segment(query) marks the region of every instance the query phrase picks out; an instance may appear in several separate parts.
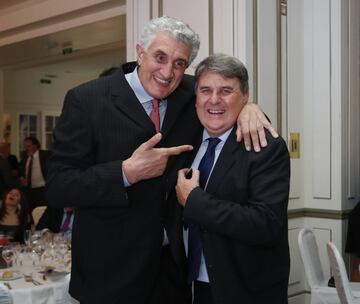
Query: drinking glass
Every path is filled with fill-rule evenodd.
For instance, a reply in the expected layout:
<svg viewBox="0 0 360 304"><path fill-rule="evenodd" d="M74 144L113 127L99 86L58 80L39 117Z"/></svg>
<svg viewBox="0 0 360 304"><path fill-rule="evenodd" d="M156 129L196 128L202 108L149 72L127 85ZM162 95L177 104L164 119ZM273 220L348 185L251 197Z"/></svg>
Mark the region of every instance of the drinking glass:
<svg viewBox="0 0 360 304"><path fill-rule="evenodd" d="M10 268L12 266L12 262L15 256L15 254L13 249L9 247L4 247L2 251L2 256L6 263L7 264L7 268Z"/></svg>
<svg viewBox="0 0 360 304"><path fill-rule="evenodd" d="M29 247L30 249L31 245L31 234L32 236L31 230L25 230L24 233L24 241L28 248Z"/></svg>

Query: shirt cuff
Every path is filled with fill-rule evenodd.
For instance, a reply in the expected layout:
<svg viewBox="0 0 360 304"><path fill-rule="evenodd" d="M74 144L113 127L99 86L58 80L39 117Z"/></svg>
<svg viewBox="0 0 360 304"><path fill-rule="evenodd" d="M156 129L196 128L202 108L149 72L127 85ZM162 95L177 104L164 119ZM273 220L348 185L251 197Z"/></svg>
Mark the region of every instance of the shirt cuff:
<svg viewBox="0 0 360 304"><path fill-rule="evenodd" d="M123 177L124 187L128 187L131 186L131 185L128 180L122 168L122 173Z"/></svg>

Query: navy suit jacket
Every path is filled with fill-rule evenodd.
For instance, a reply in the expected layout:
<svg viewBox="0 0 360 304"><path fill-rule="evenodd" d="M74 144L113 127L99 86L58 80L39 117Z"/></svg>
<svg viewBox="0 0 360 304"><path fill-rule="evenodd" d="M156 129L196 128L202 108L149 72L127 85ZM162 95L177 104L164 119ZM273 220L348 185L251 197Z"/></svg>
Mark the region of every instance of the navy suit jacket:
<svg viewBox="0 0 360 304"><path fill-rule="evenodd" d="M178 245L177 251L184 253L182 236L183 232L183 221L195 223L201 226L204 255L215 304L226 303L261 304L276 304L287 303L287 290L290 264L288 240L287 210L289 190L290 168L289 157L287 147L282 138L275 139L267 133L268 146L258 153L253 151L247 152L243 142L236 142L235 127L224 146L209 178L207 189L203 191L200 187L195 188L188 197L185 208L178 207L177 223L174 228L178 236L178 241L173 243ZM179 257L178 262L184 261L184 257Z"/></svg>

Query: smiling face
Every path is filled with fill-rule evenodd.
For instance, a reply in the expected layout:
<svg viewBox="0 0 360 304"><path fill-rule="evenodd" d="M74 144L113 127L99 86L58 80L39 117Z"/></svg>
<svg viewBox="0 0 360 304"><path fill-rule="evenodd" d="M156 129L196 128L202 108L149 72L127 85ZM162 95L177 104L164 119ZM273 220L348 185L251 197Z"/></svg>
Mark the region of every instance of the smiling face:
<svg viewBox="0 0 360 304"><path fill-rule="evenodd" d="M17 189L13 189L7 193L5 200L5 204L8 206L13 206L15 207L20 204L21 200L21 194L19 190Z"/></svg>
<svg viewBox="0 0 360 304"><path fill-rule="evenodd" d="M176 89L181 81L189 61L191 50L191 46L171 37L164 32L157 33L147 49L146 51L138 44L136 45L137 59L139 66L138 72L140 81L147 93L153 97L160 99L166 98L168 96Z"/></svg>
<svg viewBox="0 0 360 304"><path fill-rule="evenodd" d="M197 96L196 103L196 109L198 117L204 127L212 137L220 136L228 130L233 127L241 110L248 100L248 94L243 94L240 89L240 84L238 78L228 78L218 73L212 72L205 72L199 78L196 92Z"/></svg>

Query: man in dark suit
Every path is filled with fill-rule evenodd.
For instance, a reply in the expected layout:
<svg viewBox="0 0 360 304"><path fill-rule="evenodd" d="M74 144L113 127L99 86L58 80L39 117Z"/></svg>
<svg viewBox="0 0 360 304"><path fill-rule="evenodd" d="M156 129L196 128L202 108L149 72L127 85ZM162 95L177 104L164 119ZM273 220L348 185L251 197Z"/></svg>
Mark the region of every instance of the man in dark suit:
<svg viewBox="0 0 360 304"><path fill-rule="evenodd" d="M196 111L201 123L204 127L200 146L192 163L193 172L191 177L187 177L188 169L180 170L176 189L179 202L184 207L182 215L178 217L178 235L184 235L184 243L188 257L187 270L188 281L194 281L194 304L240 303L245 304L278 304L287 303L287 290L289 271L289 254L287 228L287 210L290 172L289 157L285 142L280 137L275 139L268 135L268 146L261 153L247 152L243 143L236 142L235 123L239 113L248 100L248 77L247 70L241 62L233 57L221 54L216 54L205 59L198 66L195 73L196 89ZM183 220L186 225L183 233L182 225Z"/></svg>
<svg viewBox="0 0 360 304"><path fill-rule="evenodd" d="M16 179L20 178L19 177L19 164L18 160L16 156L10 153L10 146L8 143L4 142L3 142L1 143L0 144L0 150L3 158L7 160L7 161L10 165L11 169L11 175Z"/></svg>
<svg viewBox="0 0 360 304"><path fill-rule="evenodd" d="M36 226L36 230L42 230L46 229L53 233L57 233L62 232L66 234L69 230L71 234L73 220L74 212L73 208L57 208L47 207L42 215L39 220ZM65 223L67 227L62 227Z"/></svg>
<svg viewBox="0 0 360 304"><path fill-rule="evenodd" d="M13 187L17 187L18 185L18 181L14 176L13 177L11 164L8 159L8 144L6 143L0 143L0 201L2 198L2 196L5 192Z"/></svg>
<svg viewBox="0 0 360 304"><path fill-rule="evenodd" d="M345 252L349 254L350 258L350 278L352 282L360 282L360 237L359 233L360 229L360 202L358 202L354 209L349 213L348 218L348 228L347 232Z"/></svg>
<svg viewBox="0 0 360 304"><path fill-rule="evenodd" d="M54 131L55 138L47 183L47 195L50 205L58 208L72 202L76 210L72 234L72 270L70 286L70 294L82 303L98 303L165 304L184 303L186 296L182 294L181 282L172 290L163 286L170 281L164 275L174 270L172 277L177 280L176 265L172 262L166 234L168 206L166 201L168 192L176 185L168 180L168 172L174 172L179 168L184 154L178 158L172 157L190 150L200 128L194 109L194 88L193 77L184 75L185 70L196 56L199 45L198 35L182 22L167 16L149 21L139 42L136 46L137 62L126 63L117 72L82 85L69 91L66 95L62 113Z"/></svg>
<svg viewBox="0 0 360 304"><path fill-rule="evenodd" d="M30 211L36 207L46 205L45 193L45 189L47 172L47 162L51 154L51 152L47 150L40 150L40 143L38 139L31 136L24 139L24 144L25 156L21 162L22 176L20 179L21 184L23 187L29 203Z"/></svg>

